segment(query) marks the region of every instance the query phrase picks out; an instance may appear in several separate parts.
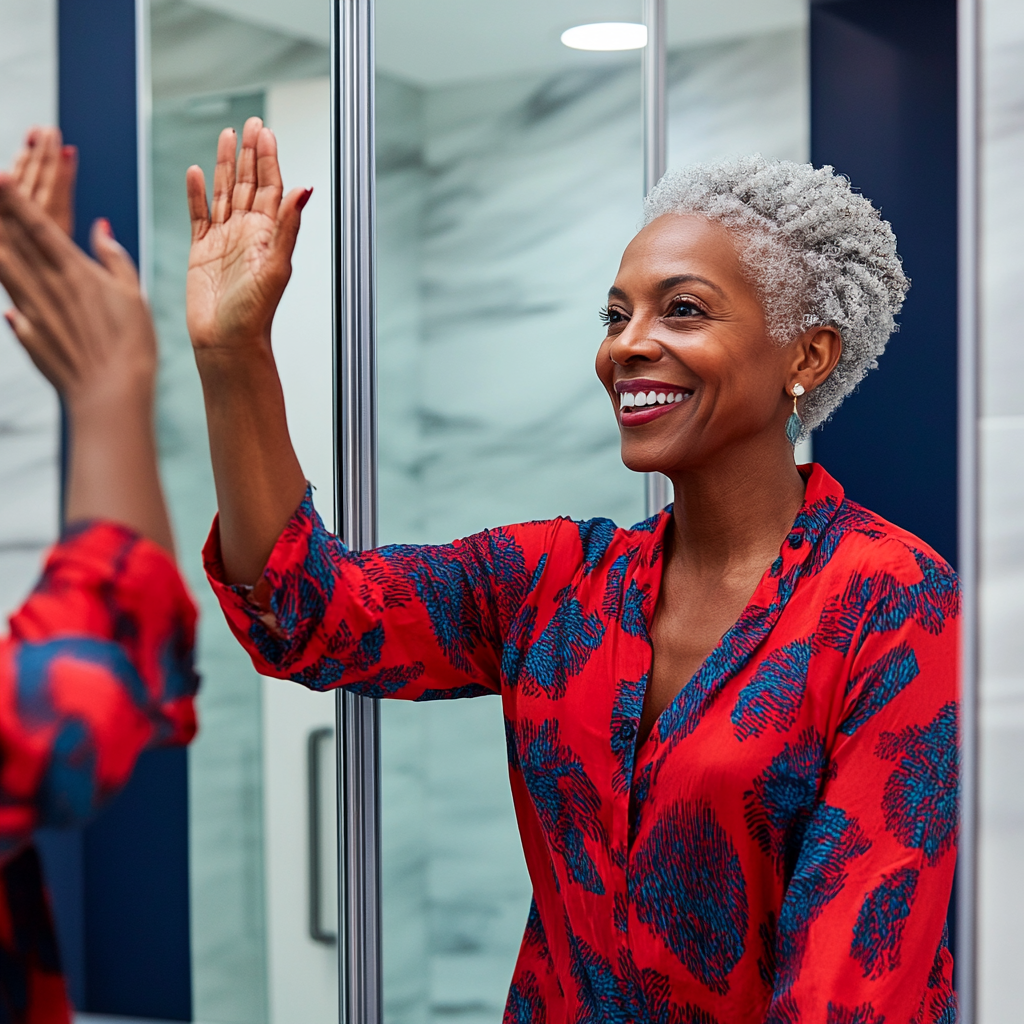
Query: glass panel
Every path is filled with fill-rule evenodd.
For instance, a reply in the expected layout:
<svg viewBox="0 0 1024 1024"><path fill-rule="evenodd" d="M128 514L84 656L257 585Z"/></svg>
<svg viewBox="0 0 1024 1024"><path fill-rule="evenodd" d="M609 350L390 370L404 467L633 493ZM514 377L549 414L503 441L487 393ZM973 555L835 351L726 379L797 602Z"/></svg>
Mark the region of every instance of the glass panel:
<svg viewBox="0 0 1024 1024"><path fill-rule="evenodd" d="M1017 179L1024 154L1024 8L1013 0L982 0L981 7L982 38L981 261L981 548L980 807L978 965L979 1020L989 1024L1007 1024L1020 1018L1020 996L1017 973L1021 955L1020 919L1024 911L1024 790L1024 647L1020 625L1024 608L1024 364L1019 338L1020 281L1024 278L1024 259L1019 240L1024 227L1024 202Z"/></svg>
<svg viewBox="0 0 1024 1024"><path fill-rule="evenodd" d="M333 485L330 253L329 18L328 0L242 2L153 0L148 14L152 81L150 289L161 341L159 425L162 461L183 563L203 612L199 648L201 733L190 750L190 848L193 998L195 1019L214 1024L333 1024L337 1019L336 947L310 937L310 859L311 825L319 818L321 931L335 931L332 732L310 745L310 735L333 726L333 697L277 680L260 680L228 630L203 576L199 552L215 509L201 393L184 321L184 284L190 240L183 177L189 164L200 163L211 186L217 133L227 125L240 130L247 116L260 115L278 132L286 188L298 184L316 187L295 256L295 274L275 324L275 350L284 382L291 429L304 467L319 491L319 509L330 522ZM320 814L310 819L309 783L320 779Z"/></svg>
<svg viewBox="0 0 1024 1024"><path fill-rule="evenodd" d="M630 524L643 516L643 484L619 462L617 428L592 369L602 331L597 317L624 246L635 231L642 195L639 53L582 53L560 45L560 31L589 18L588 5L565 3L494 5L380 0L377 6L377 181L380 516L380 542L442 542L496 524L536 518L604 515ZM431 704L385 703L382 713L384 999L388 1024L457 1018L470 1024L499 1022L529 906L531 888L521 852L509 789L500 703L486 698ZM640 3L604 5L619 20L638 21Z"/></svg>
<svg viewBox="0 0 1024 1024"><path fill-rule="evenodd" d="M469 4L448 0L377 0L378 314L380 505L380 542L443 542L488 526L534 518L604 515L626 525L643 517L643 482L621 466L616 426L592 367L602 331L597 317L623 248L639 226L642 192L640 52L599 53L570 50L559 43L561 31L584 22L641 20L640 2ZM492 698L410 705L386 701L382 710L384 993L387 1024L450 1020L499 1022L531 896L509 794L500 705ZM803 3L701 5L700 10L669 3L669 165L753 150L800 160L807 155L806 12Z"/></svg>
<svg viewBox="0 0 1024 1024"><path fill-rule="evenodd" d="M808 0L768 0L756 3L740 0L696 6L689 0L667 0L667 169L757 152L769 158L805 162L810 159L809 118L808 28ZM813 461L811 437L798 444L795 455L798 465Z"/></svg>

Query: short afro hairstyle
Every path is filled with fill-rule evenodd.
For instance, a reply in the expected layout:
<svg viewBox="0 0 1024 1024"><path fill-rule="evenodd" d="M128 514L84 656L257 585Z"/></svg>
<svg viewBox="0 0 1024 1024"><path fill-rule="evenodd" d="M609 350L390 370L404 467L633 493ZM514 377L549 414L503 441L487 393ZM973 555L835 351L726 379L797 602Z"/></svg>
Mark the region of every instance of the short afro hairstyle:
<svg viewBox="0 0 1024 1024"><path fill-rule="evenodd" d="M810 327L830 325L839 331L843 344L841 359L827 380L799 402L805 434L828 418L877 362L896 326L895 320L910 284L903 271L892 228L866 198L854 192L848 179L829 166L820 167L753 156L695 165L666 174L645 200L644 225L665 214L696 214L720 223L738 238L740 258L763 302L769 335L782 346Z"/></svg>

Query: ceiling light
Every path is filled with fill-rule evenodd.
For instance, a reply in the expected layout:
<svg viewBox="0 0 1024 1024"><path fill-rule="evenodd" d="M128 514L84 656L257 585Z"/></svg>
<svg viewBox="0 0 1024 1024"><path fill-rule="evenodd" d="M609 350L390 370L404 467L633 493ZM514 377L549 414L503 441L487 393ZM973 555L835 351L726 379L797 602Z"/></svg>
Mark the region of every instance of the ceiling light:
<svg viewBox="0 0 1024 1024"><path fill-rule="evenodd" d="M566 30L561 34L561 42L571 48L593 51L611 51L645 48L647 41L647 29L645 25L636 23L607 22L580 25Z"/></svg>

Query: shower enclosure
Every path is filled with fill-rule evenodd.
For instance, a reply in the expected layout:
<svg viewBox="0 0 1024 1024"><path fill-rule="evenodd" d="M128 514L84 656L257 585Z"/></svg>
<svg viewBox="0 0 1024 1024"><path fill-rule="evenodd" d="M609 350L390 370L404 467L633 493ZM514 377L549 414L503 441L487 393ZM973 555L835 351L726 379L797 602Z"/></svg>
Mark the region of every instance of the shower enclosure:
<svg viewBox="0 0 1024 1024"><path fill-rule="evenodd" d="M597 315L625 245L639 226L643 193L664 167L752 152L794 160L809 159L808 10L803 0L728 0L706 5L674 0L528 0L515 4L427 0L150 0L147 35L152 86L150 286L163 344L160 419L164 468L188 569L205 611L200 649L202 734L190 753L193 1016L209 1024L325 1024L329 1021L498 1024L529 905L530 891L508 788L500 703L487 698L408 705L309 692L284 681L257 678L208 597L196 556L214 509L199 391L181 313L188 230L181 183L190 162L211 166L218 129L258 114L277 132L286 186L314 185L274 339L293 437L321 514L352 545L443 542L494 524L564 515L634 522L671 496L621 466L615 422L592 368L601 331ZM646 48L607 52L570 50L559 35L576 24L613 21L648 24Z"/></svg>

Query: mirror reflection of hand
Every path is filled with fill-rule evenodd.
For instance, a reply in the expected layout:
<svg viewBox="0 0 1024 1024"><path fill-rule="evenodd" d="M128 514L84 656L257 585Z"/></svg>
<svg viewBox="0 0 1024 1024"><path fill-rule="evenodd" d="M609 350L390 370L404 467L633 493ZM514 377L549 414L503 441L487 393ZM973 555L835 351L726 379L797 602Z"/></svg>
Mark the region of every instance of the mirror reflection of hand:
<svg viewBox="0 0 1024 1024"><path fill-rule="evenodd" d="M74 228L74 197L78 158L77 147L63 144L60 129L55 127L34 127L27 132L23 147L16 158L11 174L22 194L31 199L68 235L72 235Z"/></svg>
<svg viewBox="0 0 1024 1024"><path fill-rule="evenodd" d="M312 190L295 188L284 197L275 136L254 116L244 125L241 148L235 158L236 131L227 128L219 136L212 211L208 208L204 175L198 166L189 167L186 179L192 234L186 293L187 324L195 349L244 349L256 342L269 342L272 319L291 273L291 258L299 228L302 210Z"/></svg>
<svg viewBox="0 0 1024 1024"><path fill-rule="evenodd" d="M13 176L0 175L0 280L16 306L4 315L35 364L62 396L70 409L151 391L156 365L156 343L149 311L140 291L137 273L128 253L114 240L107 221L97 221L91 233L95 260L83 253L33 200L29 199Z"/></svg>

